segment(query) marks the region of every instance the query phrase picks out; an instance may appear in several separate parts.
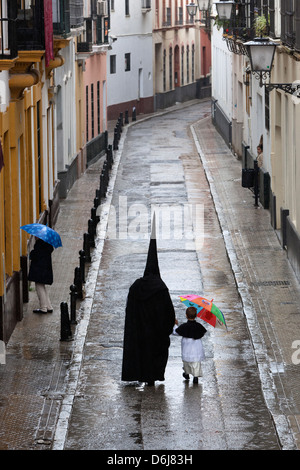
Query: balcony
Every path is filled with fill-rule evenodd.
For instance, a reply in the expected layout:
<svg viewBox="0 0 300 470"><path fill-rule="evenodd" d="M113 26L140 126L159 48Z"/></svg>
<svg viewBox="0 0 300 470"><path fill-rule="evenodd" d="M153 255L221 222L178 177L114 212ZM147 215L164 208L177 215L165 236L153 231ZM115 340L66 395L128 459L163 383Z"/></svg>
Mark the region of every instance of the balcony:
<svg viewBox="0 0 300 470"><path fill-rule="evenodd" d="M78 42L77 45L77 52L80 53L87 53L92 52L92 43L90 42Z"/></svg>
<svg viewBox="0 0 300 470"><path fill-rule="evenodd" d="M63 38L67 38L70 34L70 9L69 0L52 0L53 22L53 34L58 36L62 36Z"/></svg>
<svg viewBox="0 0 300 470"><path fill-rule="evenodd" d="M44 24L44 19L43 0L32 0L23 4L18 3L18 7L16 13L16 18L17 44L18 50L41 50L45 49Z"/></svg>
<svg viewBox="0 0 300 470"><path fill-rule="evenodd" d="M84 22L83 11L83 0L69 0L70 14L70 27L73 28L77 28L83 26Z"/></svg>
<svg viewBox="0 0 300 470"><path fill-rule="evenodd" d="M11 60L17 57L18 53L17 41L16 28L16 23L13 19L1 16L0 17L0 60L2 61L7 60Z"/></svg>

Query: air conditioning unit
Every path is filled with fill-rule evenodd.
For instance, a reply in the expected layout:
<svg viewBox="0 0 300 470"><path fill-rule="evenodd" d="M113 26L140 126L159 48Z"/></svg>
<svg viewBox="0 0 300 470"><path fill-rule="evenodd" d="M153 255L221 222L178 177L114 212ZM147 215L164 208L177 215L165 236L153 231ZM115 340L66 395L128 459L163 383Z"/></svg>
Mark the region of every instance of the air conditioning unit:
<svg viewBox="0 0 300 470"><path fill-rule="evenodd" d="M142 10L150 10L151 8L151 0L141 0L141 6Z"/></svg>
<svg viewBox="0 0 300 470"><path fill-rule="evenodd" d="M107 0L98 0L97 5L97 15L102 16L106 16L108 15Z"/></svg>

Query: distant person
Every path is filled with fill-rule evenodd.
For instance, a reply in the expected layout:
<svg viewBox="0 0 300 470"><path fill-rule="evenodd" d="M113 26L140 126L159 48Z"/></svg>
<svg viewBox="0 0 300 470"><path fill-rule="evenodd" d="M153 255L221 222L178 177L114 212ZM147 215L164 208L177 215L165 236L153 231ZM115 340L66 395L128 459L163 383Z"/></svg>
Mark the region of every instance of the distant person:
<svg viewBox="0 0 300 470"><path fill-rule="evenodd" d="M262 144L259 144L257 147L257 163L259 168L261 168L263 165L263 148Z"/></svg>
<svg viewBox="0 0 300 470"><path fill-rule="evenodd" d="M40 307L32 311L35 313L44 313L53 312L53 308L51 304L47 290L46 285L51 285L53 282L53 277L52 260L51 255L54 249L53 246L36 237L36 241L33 249L30 253L30 267L28 276L28 280L35 282L36 291L39 301Z"/></svg>
<svg viewBox="0 0 300 470"><path fill-rule="evenodd" d="M188 307L186 310L186 314L187 322L182 324L178 327L174 326L173 333L182 336L181 349L184 373L183 376L188 382L190 373L193 377L193 383L198 384L198 377L202 377L202 372L201 361L205 359L205 355L201 338L204 336L207 330L199 323L196 321L197 309L194 307ZM175 320L175 325L178 325L178 319Z"/></svg>
<svg viewBox="0 0 300 470"><path fill-rule="evenodd" d="M127 299L124 335L122 374L122 381L133 381L144 382L153 387L155 380L164 381L164 375L167 362L170 343L170 334L172 333L175 319L175 314L173 304L171 300L168 288L161 278L158 263L156 243L155 235L151 235L146 266L143 277L136 280L130 287ZM155 233L155 219L153 219L152 234Z"/></svg>

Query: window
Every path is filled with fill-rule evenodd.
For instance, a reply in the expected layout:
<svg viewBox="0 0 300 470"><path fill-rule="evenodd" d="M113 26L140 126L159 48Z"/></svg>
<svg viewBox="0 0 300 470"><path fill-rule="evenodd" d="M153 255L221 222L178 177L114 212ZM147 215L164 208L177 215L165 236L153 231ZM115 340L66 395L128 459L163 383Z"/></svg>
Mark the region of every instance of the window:
<svg viewBox="0 0 300 470"><path fill-rule="evenodd" d="M270 107L269 92L265 87L265 125L266 129L270 130Z"/></svg>
<svg viewBox="0 0 300 470"><path fill-rule="evenodd" d="M97 81L97 131L99 135L100 133L100 83L101 82Z"/></svg>
<svg viewBox="0 0 300 470"><path fill-rule="evenodd" d="M110 58L110 74L115 74L116 72L116 55L111 55Z"/></svg>
<svg viewBox="0 0 300 470"><path fill-rule="evenodd" d="M89 123L89 99L88 86L86 86L86 141L90 140L89 139L88 133Z"/></svg>
<svg viewBox="0 0 300 470"><path fill-rule="evenodd" d="M91 84L91 135L93 139L94 137L94 84Z"/></svg>
<svg viewBox="0 0 300 470"><path fill-rule="evenodd" d="M111 11L114 11L115 9L115 1L113 0L111 0Z"/></svg>
<svg viewBox="0 0 300 470"><path fill-rule="evenodd" d="M195 80L195 48L193 43L192 48L192 82L196 81Z"/></svg>
<svg viewBox="0 0 300 470"><path fill-rule="evenodd" d="M182 46L181 59L181 85L184 85L184 46Z"/></svg>
<svg viewBox="0 0 300 470"><path fill-rule="evenodd" d="M187 46L186 49L186 59L187 75L187 83L189 83L189 46Z"/></svg>
<svg viewBox="0 0 300 470"><path fill-rule="evenodd" d="M164 48L163 57L163 91L166 91L166 51Z"/></svg>
<svg viewBox="0 0 300 470"><path fill-rule="evenodd" d="M125 53L125 71L130 71L131 69L130 58L131 54L129 53Z"/></svg>
<svg viewBox="0 0 300 470"><path fill-rule="evenodd" d="M125 16L129 16L130 12L129 14L129 0L125 0Z"/></svg>
<svg viewBox="0 0 300 470"><path fill-rule="evenodd" d="M173 66L172 64L173 60L172 55L173 57L172 49L170 46L169 51L169 86L171 90L173 87Z"/></svg>

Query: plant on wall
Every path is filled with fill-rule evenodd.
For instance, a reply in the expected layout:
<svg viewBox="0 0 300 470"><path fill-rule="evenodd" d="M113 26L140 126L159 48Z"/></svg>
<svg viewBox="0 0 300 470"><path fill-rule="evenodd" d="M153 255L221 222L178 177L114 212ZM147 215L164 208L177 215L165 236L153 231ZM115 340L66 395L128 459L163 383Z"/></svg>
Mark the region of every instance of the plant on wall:
<svg viewBox="0 0 300 470"><path fill-rule="evenodd" d="M229 28L230 22L229 20L221 20L217 14L214 19L214 26L216 26L219 31L223 26L224 31Z"/></svg>
<svg viewBox="0 0 300 470"><path fill-rule="evenodd" d="M255 33L257 37L263 37L268 35L269 29L269 25L265 16L266 15L260 15L262 16L257 16L254 21L254 25Z"/></svg>

